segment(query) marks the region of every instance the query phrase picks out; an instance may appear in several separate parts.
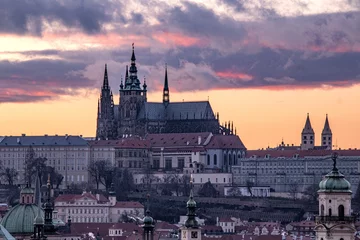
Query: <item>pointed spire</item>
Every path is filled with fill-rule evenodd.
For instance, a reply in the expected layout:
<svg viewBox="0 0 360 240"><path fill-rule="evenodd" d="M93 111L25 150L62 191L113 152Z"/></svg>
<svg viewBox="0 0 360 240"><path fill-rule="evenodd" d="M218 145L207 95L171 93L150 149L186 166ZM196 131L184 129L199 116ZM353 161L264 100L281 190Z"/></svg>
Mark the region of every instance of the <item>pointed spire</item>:
<svg viewBox="0 0 360 240"><path fill-rule="evenodd" d="M136 59L134 51L134 43L132 43L132 54L131 61L134 62L136 61Z"/></svg>
<svg viewBox="0 0 360 240"><path fill-rule="evenodd" d="M109 89L108 75L107 70L107 64L105 64L105 68L104 75L103 85L102 88L105 89Z"/></svg>
<svg viewBox="0 0 360 240"><path fill-rule="evenodd" d="M306 122L302 132L302 134L314 134L314 131L311 125L309 114L308 112Z"/></svg>
<svg viewBox="0 0 360 240"><path fill-rule="evenodd" d="M128 65L126 65L126 69L125 82L126 82L129 76L128 67Z"/></svg>
<svg viewBox="0 0 360 240"><path fill-rule="evenodd" d="M167 68L167 64L165 64L165 78L164 82L163 95L163 102L166 107L168 105L170 100L169 98L169 94L168 79Z"/></svg>
<svg viewBox="0 0 360 240"><path fill-rule="evenodd" d="M329 123L328 118L328 114L326 114L326 117L324 127L322 131L322 135L331 135L332 133Z"/></svg>
<svg viewBox="0 0 360 240"><path fill-rule="evenodd" d="M147 87L145 75L144 78L143 90L146 90Z"/></svg>
<svg viewBox="0 0 360 240"><path fill-rule="evenodd" d="M122 90L124 86L123 83L123 76L121 74L121 81L120 86L120 90Z"/></svg>
<svg viewBox="0 0 360 240"><path fill-rule="evenodd" d="M189 199L187 203L187 219L185 222L185 227L190 228L198 228L198 223L196 219L196 203L194 199L193 192L193 187L192 174L190 177L190 192Z"/></svg>

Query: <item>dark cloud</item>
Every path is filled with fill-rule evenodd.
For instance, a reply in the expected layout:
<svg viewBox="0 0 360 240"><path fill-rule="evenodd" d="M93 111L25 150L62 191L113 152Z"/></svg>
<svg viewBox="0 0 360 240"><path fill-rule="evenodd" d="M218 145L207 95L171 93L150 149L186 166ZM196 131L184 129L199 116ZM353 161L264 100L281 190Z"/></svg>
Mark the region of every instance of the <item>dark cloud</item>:
<svg viewBox="0 0 360 240"><path fill-rule="evenodd" d="M244 1L242 0L223 0L223 4L224 2L227 6L228 5L238 12L241 12L245 10Z"/></svg>
<svg viewBox="0 0 360 240"><path fill-rule="evenodd" d="M185 33L190 34L193 36L199 36L211 38L215 38L219 37L225 41L229 37L233 38L237 38L239 40L246 35L246 31L239 22L237 22L233 19L226 16L221 17L216 15L213 11L197 4L187 2L183 4L186 7L175 7L169 10L162 16L159 18L170 28L175 28L180 30Z"/></svg>
<svg viewBox="0 0 360 240"><path fill-rule="evenodd" d="M136 23L137 24L142 24L144 22L144 18L142 14L133 12L131 14L132 22Z"/></svg>
<svg viewBox="0 0 360 240"><path fill-rule="evenodd" d="M56 22L62 23L65 27L72 28L76 27L81 29L88 34L99 33L102 29L102 24L113 21L113 12L110 10L119 9L119 5L114 6L112 2L107 0L101 1L89 0L83 1L85 0L50 0L19 1L9 0L2 0L0 11L0 32L7 33L24 34L41 35L45 21L52 25Z"/></svg>
<svg viewBox="0 0 360 240"><path fill-rule="evenodd" d="M61 60L32 60L28 61L11 62L7 61L0 61L0 88L1 102L22 102L26 100L31 101L38 101L56 98L63 95L70 95L77 94L79 89L91 89L95 87L95 82L83 76L81 72L87 66L83 63L69 62Z"/></svg>

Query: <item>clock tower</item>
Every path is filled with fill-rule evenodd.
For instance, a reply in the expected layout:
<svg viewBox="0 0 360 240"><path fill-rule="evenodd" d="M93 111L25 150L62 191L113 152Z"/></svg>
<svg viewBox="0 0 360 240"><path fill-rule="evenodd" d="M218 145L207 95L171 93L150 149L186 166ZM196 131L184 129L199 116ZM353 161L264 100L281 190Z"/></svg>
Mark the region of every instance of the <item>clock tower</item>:
<svg viewBox="0 0 360 240"><path fill-rule="evenodd" d="M354 240L356 230L355 227L355 217L351 215L351 202L352 192L350 183L345 179L344 175L339 172L336 166L337 155L335 152L332 156L333 164L333 168L331 172L326 175L324 179L320 182L318 191L319 199L319 216L316 217L316 224L314 229L316 233L316 240Z"/></svg>
<svg viewBox="0 0 360 240"><path fill-rule="evenodd" d="M198 223L196 219L196 203L193 196L193 191L191 188L189 199L187 203L187 218L184 225L181 229L181 239L184 240L201 240L201 230Z"/></svg>

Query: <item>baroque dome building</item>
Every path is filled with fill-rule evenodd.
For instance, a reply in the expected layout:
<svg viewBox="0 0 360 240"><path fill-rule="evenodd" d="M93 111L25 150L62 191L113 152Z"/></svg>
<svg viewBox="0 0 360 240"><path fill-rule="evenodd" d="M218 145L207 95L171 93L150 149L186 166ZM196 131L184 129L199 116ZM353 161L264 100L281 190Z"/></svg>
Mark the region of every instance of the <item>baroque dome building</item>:
<svg viewBox="0 0 360 240"><path fill-rule="evenodd" d="M44 211L36 205L35 200L35 196L34 190L27 185L24 189L21 190L20 195L20 203L14 207L8 212L6 214L1 221L1 225L9 232L16 235L26 235L34 233L34 220L37 216L40 211L40 213L42 218L44 218Z"/></svg>

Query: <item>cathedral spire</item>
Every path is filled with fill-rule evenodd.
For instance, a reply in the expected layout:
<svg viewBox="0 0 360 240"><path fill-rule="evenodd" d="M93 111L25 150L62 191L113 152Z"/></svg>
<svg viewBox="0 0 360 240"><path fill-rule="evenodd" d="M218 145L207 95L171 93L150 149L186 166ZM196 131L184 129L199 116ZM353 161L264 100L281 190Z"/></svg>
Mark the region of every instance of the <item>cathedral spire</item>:
<svg viewBox="0 0 360 240"><path fill-rule="evenodd" d="M102 88L105 89L109 89L108 75L107 70L107 64L105 64L105 68L104 75L103 85Z"/></svg>
<svg viewBox="0 0 360 240"><path fill-rule="evenodd" d="M132 53L131 62L135 64L136 59L134 51L134 43L132 43Z"/></svg>
<svg viewBox="0 0 360 240"><path fill-rule="evenodd" d="M306 122L302 132L302 134L314 134L314 131L311 125L309 114L308 112Z"/></svg>
<svg viewBox="0 0 360 240"><path fill-rule="evenodd" d="M322 131L322 135L327 134L332 134L332 133L329 123L328 118L328 114L326 114L326 117L324 127Z"/></svg>
<svg viewBox="0 0 360 240"><path fill-rule="evenodd" d="M167 67L167 63L165 66L165 78L164 82L163 95L163 102L166 107L168 105L170 100L169 97L169 91L168 82Z"/></svg>

